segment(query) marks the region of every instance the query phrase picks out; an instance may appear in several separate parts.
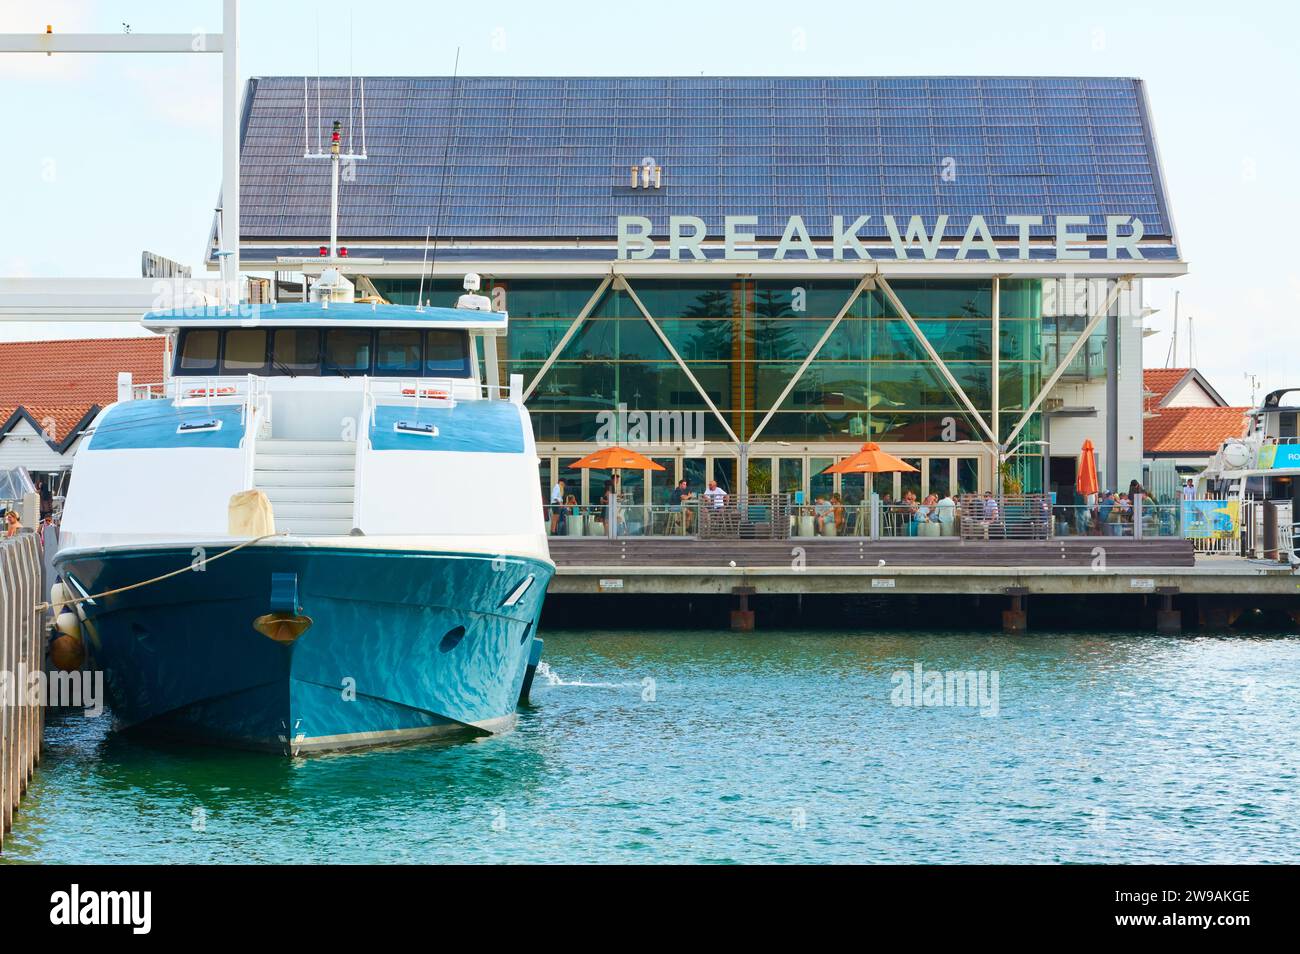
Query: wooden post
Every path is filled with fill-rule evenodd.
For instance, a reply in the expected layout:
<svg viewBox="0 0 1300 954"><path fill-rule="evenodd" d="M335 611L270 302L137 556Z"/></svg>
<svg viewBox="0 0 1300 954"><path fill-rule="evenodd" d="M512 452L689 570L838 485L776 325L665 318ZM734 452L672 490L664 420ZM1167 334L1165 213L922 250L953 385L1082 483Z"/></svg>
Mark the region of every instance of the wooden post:
<svg viewBox="0 0 1300 954"><path fill-rule="evenodd" d="M1156 615L1156 629L1159 634L1178 634L1182 632L1181 612L1173 607L1173 597L1179 593L1179 587L1165 586L1156 588L1156 593L1160 598L1161 602Z"/></svg>
<svg viewBox="0 0 1300 954"><path fill-rule="evenodd" d="M756 592L753 587L733 587L732 592L738 599L738 608L732 610L730 616L730 623L732 631L749 632L754 631L755 619L755 613L749 608L748 597Z"/></svg>
<svg viewBox="0 0 1300 954"><path fill-rule="evenodd" d="M1010 598L1010 607L1002 612L1003 632L1016 635L1025 633L1027 629L1027 616L1024 600L1029 590L1025 587L1008 587L1004 590Z"/></svg>
<svg viewBox="0 0 1300 954"><path fill-rule="evenodd" d="M5 834L11 830L14 814L22 794L26 791L39 758L44 716L42 699L35 705L27 705L27 675L43 670L44 655L39 613L35 609L41 590L41 555L36 536L31 532L23 532L17 537L0 541L0 670L8 676L11 697L0 701L0 852L3 848Z"/></svg>

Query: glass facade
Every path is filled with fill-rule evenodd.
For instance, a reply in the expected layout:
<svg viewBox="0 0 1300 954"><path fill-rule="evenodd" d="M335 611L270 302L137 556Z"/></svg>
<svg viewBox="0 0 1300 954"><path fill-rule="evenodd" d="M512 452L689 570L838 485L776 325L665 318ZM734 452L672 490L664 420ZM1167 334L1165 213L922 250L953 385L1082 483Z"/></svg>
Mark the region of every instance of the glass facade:
<svg viewBox="0 0 1300 954"><path fill-rule="evenodd" d="M849 304L857 281L849 279L629 279L633 294L609 287L536 384L528 404L540 445L592 444L614 411L682 412L703 431L686 435L718 449L705 471L735 489L736 437L752 442L840 445L829 455L776 455L749 462L748 486L811 489L822 466L867 440L908 446L923 474L908 475L906 490L968 489L974 458L989 451L973 446L958 453L952 445L988 439L881 290L865 291ZM894 280L890 284L954 378L987 422L993 417L993 347L998 348L1001 436L1005 440L1041 387L1046 372L1041 282L1005 279L1001 284L997 342L993 342L992 279ZM597 279L492 279L485 277L485 293L510 313L509 335L498 347L501 381L516 373L531 384L600 285ZM1031 444L1012 463L1024 489L1036 489L1041 473L1040 448ZM375 280L379 291L395 302L414 303L418 279ZM794 386L785 393L801 365L843 310L844 316ZM425 284L425 297L440 300L460 290L454 282ZM1017 434L1016 443L1040 439L1037 415ZM834 483L837 490L857 496L865 490ZM662 331L663 338L638 307L638 300ZM893 492L898 482L885 480L878 491ZM983 480L990 486L994 472L990 461ZM915 458L916 444L934 448ZM674 349L696 380L677 364ZM719 409L714 415L700 391Z"/></svg>

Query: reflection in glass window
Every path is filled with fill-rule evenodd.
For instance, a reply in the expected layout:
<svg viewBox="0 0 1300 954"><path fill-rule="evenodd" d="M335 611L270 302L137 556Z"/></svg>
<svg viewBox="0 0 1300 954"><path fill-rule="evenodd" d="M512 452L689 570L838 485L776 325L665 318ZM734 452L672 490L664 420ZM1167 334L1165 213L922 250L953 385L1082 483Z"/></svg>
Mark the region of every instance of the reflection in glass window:
<svg viewBox="0 0 1300 954"><path fill-rule="evenodd" d="M470 366L467 343L467 336L466 332L449 329L437 329L426 332L426 345L424 371L425 375L467 376L470 372Z"/></svg>
<svg viewBox="0 0 1300 954"><path fill-rule="evenodd" d="M379 330L376 335L376 373L381 375L410 374L416 375L420 373L421 361L421 331L410 329Z"/></svg>
<svg viewBox="0 0 1300 954"><path fill-rule="evenodd" d="M287 374L316 373L320 359L320 333L319 329L280 328L273 331L273 357L272 368L275 373Z"/></svg>
<svg viewBox="0 0 1300 954"><path fill-rule="evenodd" d="M224 371L242 373L264 370L267 364L267 332L263 329L233 329L225 332L225 344L223 366Z"/></svg>
<svg viewBox="0 0 1300 954"><path fill-rule="evenodd" d="M928 489L930 493L943 497L951 491L951 470L949 458L929 458L928 463L929 470Z"/></svg>
<svg viewBox="0 0 1300 954"><path fill-rule="evenodd" d="M187 371L215 370L217 366L218 354L219 332L215 329L185 331L180 351L180 369Z"/></svg>
<svg viewBox="0 0 1300 954"><path fill-rule="evenodd" d="M957 485L960 493L975 493L979 491L979 458L957 458Z"/></svg>
<svg viewBox="0 0 1300 954"><path fill-rule="evenodd" d="M914 494L919 501L922 495L921 469L924 462L919 458L900 458L906 463L917 469L913 472L901 472L900 477L900 493L905 497L908 492Z"/></svg>
<svg viewBox="0 0 1300 954"><path fill-rule="evenodd" d="M368 329L329 329L325 334L323 373L351 375L368 373L371 361L371 333Z"/></svg>

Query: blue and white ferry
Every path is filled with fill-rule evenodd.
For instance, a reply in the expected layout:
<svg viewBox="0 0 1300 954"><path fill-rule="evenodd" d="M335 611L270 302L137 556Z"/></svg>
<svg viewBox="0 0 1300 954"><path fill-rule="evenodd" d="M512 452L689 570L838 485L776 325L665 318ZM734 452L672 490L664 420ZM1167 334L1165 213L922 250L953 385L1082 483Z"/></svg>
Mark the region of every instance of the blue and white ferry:
<svg viewBox="0 0 1300 954"><path fill-rule="evenodd" d="M518 389L494 389L480 383L475 335L501 335L509 319L476 294L463 295L455 308L354 301L351 281L327 267L308 301L151 312L143 325L171 337L172 375L146 398L118 401L98 415L76 457L56 564L80 618L81 636L93 667L102 669L116 722L202 741L295 754L409 741L459 731L495 732L510 727L541 653L537 622L553 568L547 549L532 429Z"/></svg>

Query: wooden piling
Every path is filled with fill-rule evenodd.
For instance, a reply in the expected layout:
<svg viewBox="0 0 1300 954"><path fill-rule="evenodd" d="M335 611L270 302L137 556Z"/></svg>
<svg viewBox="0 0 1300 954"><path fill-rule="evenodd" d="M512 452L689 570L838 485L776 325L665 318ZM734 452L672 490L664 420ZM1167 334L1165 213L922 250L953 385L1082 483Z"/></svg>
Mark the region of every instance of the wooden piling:
<svg viewBox="0 0 1300 954"><path fill-rule="evenodd" d="M40 756L44 722L44 697L31 706L28 697L28 674L44 671L44 639L40 613L34 608L42 598L41 552L35 533L24 532L13 538L0 539L0 679L4 680L4 691L0 695L0 852L21 799L27 789Z"/></svg>

